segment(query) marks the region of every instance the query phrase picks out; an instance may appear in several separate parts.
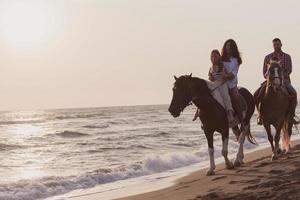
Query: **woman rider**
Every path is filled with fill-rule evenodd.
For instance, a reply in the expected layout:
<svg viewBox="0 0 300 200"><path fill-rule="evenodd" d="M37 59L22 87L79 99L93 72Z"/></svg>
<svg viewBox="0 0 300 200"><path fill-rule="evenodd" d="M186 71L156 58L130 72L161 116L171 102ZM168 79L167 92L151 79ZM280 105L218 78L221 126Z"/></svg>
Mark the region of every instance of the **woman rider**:
<svg viewBox="0 0 300 200"><path fill-rule="evenodd" d="M230 95L232 100L233 106L241 124L241 130L244 130L243 116L242 105L240 97L237 86L238 82L238 77L237 77L239 69L239 67L242 63L242 60L240 56L240 53L237 46L236 42L232 39L228 39L224 44L223 46L222 53L222 59L224 66L228 73L228 76L226 77Z"/></svg>

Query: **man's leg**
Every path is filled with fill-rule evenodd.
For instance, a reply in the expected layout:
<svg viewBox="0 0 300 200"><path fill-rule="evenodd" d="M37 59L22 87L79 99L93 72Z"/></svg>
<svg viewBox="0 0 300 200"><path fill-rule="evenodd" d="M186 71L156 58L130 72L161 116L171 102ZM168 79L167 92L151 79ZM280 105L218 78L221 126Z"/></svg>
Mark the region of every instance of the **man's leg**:
<svg viewBox="0 0 300 200"><path fill-rule="evenodd" d="M260 88L258 88L258 89L254 94L254 98L256 106L258 112L258 116L257 123L258 125L262 125L262 122L260 112L260 104L264 95L266 88L266 81L262 83Z"/></svg>
<svg viewBox="0 0 300 200"><path fill-rule="evenodd" d="M255 102L256 107L258 110L259 102L259 96L261 89L261 85L255 92L253 95Z"/></svg>
<svg viewBox="0 0 300 200"><path fill-rule="evenodd" d="M291 95L290 105L289 108L289 112L293 119L292 119L294 124L299 124L299 122L293 118L297 115L295 113L298 101L297 103L297 93L293 86L289 83L287 83L286 86L287 89L289 94Z"/></svg>

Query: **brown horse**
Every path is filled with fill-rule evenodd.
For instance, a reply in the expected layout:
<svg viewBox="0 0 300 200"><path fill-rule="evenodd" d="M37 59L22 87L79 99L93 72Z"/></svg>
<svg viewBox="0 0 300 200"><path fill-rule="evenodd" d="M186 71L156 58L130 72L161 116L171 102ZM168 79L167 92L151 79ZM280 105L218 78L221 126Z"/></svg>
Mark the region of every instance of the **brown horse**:
<svg viewBox="0 0 300 200"><path fill-rule="evenodd" d="M226 167L230 169L243 163L244 154L243 153L243 144L246 136L251 143L255 143L251 135L250 130L250 120L255 109L255 103L252 95L246 88L240 88L239 91L246 101L248 109L244 118L244 122L246 130L239 135L239 149L233 166L232 162L227 158L228 150L229 126L226 112L224 107L212 96L212 92L208 86L208 82L202 79L186 75L178 78L174 76L176 81L173 88L173 97L168 111L175 117L179 117L181 113L192 101L200 110L200 119L203 125L202 127L207 138L210 163L210 167L206 175L210 175L214 174L215 166L214 156L213 137L214 132L219 132L222 136L222 154L225 160ZM235 127L235 131L240 128Z"/></svg>
<svg viewBox="0 0 300 200"><path fill-rule="evenodd" d="M281 151L279 146L280 135L282 131L282 147L287 153L290 145L290 139L292 132L292 128L293 124L291 120L293 116L288 112L290 101L286 90L283 84L283 78L282 74L283 72L279 62L273 61L269 65L268 70L267 83L264 96L261 101L260 108L257 104L257 108L260 112L261 117L263 125L267 133L268 137L272 150L272 155L271 160L277 159L277 154ZM273 137L271 133L271 124L276 129L275 140L275 148L273 142Z"/></svg>

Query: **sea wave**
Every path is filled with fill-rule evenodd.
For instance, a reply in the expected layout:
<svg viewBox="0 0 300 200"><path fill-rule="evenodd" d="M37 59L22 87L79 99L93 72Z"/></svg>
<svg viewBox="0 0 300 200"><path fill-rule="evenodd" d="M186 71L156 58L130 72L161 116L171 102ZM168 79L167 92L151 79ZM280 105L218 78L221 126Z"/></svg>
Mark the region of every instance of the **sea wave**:
<svg viewBox="0 0 300 200"><path fill-rule="evenodd" d="M23 145L12 144L8 144L0 143L0 151L5 151L18 149L25 148L27 147Z"/></svg>
<svg viewBox="0 0 300 200"><path fill-rule="evenodd" d="M13 118L15 119L6 118L2 118L0 121L0 125L7 125L26 124L32 124L43 123L51 121L62 120L74 119L78 119L93 118L104 117L105 115L104 113L86 114L62 114L56 113L58 114L40 115L38 116L32 115L32 117L27 118L17 117Z"/></svg>
<svg viewBox="0 0 300 200"><path fill-rule="evenodd" d="M102 125L87 125L83 126L84 128L93 129L102 129L107 128L110 126L108 124L104 124Z"/></svg>
<svg viewBox="0 0 300 200"><path fill-rule="evenodd" d="M47 121L43 120L13 120L11 121L0 121L0 125L10 125L25 124L30 124L43 123Z"/></svg>
<svg viewBox="0 0 300 200"><path fill-rule="evenodd" d="M57 116L54 118L60 120L69 119L84 118L92 118L101 117L105 115L104 113L97 113L93 114L69 114Z"/></svg>
<svg viewBox="0 0 300 200"><path fill-rule="evenodd" d="M65 138L73 138L87 136L90 134L84 133L73 131L67 131L69 130L61 132L55 134L55 135Z"/></svg>
<svg viewBox="0 0 300 200"><path fill-rule="evenodd" d="M193 153L189 154L184 154L180 153L178 154L170 154L162 156L155 155L147 157L144 161L130 165L130 166L113 169L100 169L77 176L59 177L55 176L45 177L41 179L33 180L23 180L12 183L0 184L0 200L31 200L45 198L66 193L73 190L93 187L97 185L141 176L148 175L194 164L205 159Z"/></svg>

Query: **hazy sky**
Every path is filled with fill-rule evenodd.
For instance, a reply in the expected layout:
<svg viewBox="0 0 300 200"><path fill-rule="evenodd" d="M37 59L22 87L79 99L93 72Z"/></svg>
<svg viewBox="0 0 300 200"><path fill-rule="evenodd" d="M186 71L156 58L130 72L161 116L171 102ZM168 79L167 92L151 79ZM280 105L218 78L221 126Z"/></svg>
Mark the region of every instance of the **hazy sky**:
<svg viewBox="0 0 300 200"><path fill-rule="evenodd" d="M295 75L299 74L300 30L299 0L273 1L253 0L249 1L235 0L220 1L200 0L58 0L39 0L35 1L27 0L0 0L0 110L77 107L148 104L164 104L170 102L172 94L173 75L192 74L207 79L207 72L210 65L209 55L211 50L215 48L221 48L225 40L229 38L235 39L238 44L244 62L240 68L239 77L240 85L247 87L253 92L262 80L262 64L264 56L272 51L272 39L277 36L283 40L283 50L291 54L294 66L292 78L295 85L300 87L300 82Z"/></svg>

